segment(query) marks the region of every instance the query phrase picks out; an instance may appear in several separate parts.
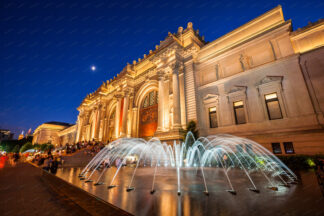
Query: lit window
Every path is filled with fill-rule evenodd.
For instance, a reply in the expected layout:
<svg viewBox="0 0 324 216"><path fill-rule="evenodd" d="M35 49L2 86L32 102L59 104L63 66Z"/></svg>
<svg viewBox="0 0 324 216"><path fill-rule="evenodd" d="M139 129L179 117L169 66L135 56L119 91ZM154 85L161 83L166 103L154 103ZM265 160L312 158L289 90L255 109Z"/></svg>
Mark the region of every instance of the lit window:
<svg viewBox="0 0 324 216"><path fill-rule="evenodd" d="M246 123L246 121L244 107L243 101L238 101L233 103L234 105L234 112L236 124L242 124Z"/></svg>
<svg viewBox="0 0 324 216"><path fill-rule="evenodd" d="M147 95L144 100L143 106L144 108L148 107L149 101L148 102L149 98Z"/></svg>
<svg viewBox="0 0 324 216"><path fill-rule="evenodd" d="M147 96L144 99L142 107L145 108L151 106L152 106L158 103L158 92L156 91L152 91L150 92L149 92Z"/></svg>
<svg viewBox="0 0 324 216"><path fill-rule="evenodd" d="M269 94L265 95L265 99L268 115L270 120L278 119L282 119L283 118L279 102L278 98L277 93L271 93L273 94Z"/></svg>
<svg viewBox="0 0 324 216"><path fill-rule="evenodd" d="M210 124L210 128L216 128L218 127L217 116L216 107L212 107L210 108L209 109L209 116Z"/></svg>
<svg viewBox="0 0 324 216"><path fill-rule="evenodd" d="M110 118L111 120L115 118L116 111L114 110L112 114L111 113Z"/></svg>
<svg viewBox="0 0 324 216"><path fill-rule="evenodd" d="M151 106L155 104L155 92L153 91L149 93L149 105Z"/></svg>
<svg viewBox="0 0 324 216"><path fill-rule="evenodd" d="M294 154L295 153L294 150L293 143L291 142L285 142L283 143L284 145L285 153L288 154Z"/></svg>
<svg viewBox="0 0 324 216"><path fill-rule="evenodd" d="M281 147L280 148L280 143L271 143L272 145L272 149L274 154L282 154Z"/></svg>

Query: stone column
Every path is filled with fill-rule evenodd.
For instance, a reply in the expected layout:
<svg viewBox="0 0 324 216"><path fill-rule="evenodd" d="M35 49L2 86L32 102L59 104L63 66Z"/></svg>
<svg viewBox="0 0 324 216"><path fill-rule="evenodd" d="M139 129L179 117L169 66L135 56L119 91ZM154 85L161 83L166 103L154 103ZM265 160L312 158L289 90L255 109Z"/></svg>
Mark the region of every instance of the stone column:
<svg viewBox="0 0 324 216"><path fill-rule="evenodd" d="M75 141L76 143L80 141L81 135L81 131L82 133L81 128L82 130L83 117L81 113L81 111L78 117L77 130L76 140Z"/></svg>
<svg viewBox="0 0 324 216"><path fill-rule="evenodd" d="M186 129L186 116L185 101L184 84L184 73L179 71L179 82L180 98L180 103L181 119L181 125L183 129Z"/></svg>
<svg viewBox="0 0 324 216"><path fill-rule="evenodd" d="M181 118L180 103L180 99L179 82L178 71L178 67L176 64L173 69L172 79L173 83L172 88L173 86L173 129L180 129L181 127Z"/></svg>
<svg viewBox="0 0 324 216"><path fill-rule="evenodd" d="M96 117L95 126L95 131L94 136L95 140L98 140L99 139L99 135L101 124L101 111L102 107L100 104L97 109Z"/></svg>
<svg viewBox="0 0 324 216"><path fill-rule="evenodd" d="M131 137L132 135L131 136L132 132L132 128L133 114L133 103L134 97L132 96L134 95L130 96L130 98L129 105L130 103L129 109L127 125L127 137Z"/></svg>
<svg viewBox="0 0 324 216"><path fill-rule="evenodd" d="M137 107L133 107L132 110L133 114L132 119L132 129L131 136L136 137L137 137L137 130L139 125L138 122L138 109Z"/></svg>
<svg viewBox="0 0 324 216"><path fill-rule="evenodd" d="M229 105L229 100L227 95L225 91L225 87L224 84L220 84L219 86L218 84L219 98L219 106L217 106L217 110L216 111L219 118L219 127L232 125L234 120L231 112L232 108L230 104ZM219 115L220 114L222 115Z"/></svg>
<svg viewBox="0 0 324 216"><path fill-rule="evenodd" d="M170 121L169 104L169 100L170 90L169 92L170 86L169 79L170 79L168 75L167 75L164 80L164 102L163 100L164 108L164 127L167 131L170 129L169 124L170 126Z"/></svg>
<svg viewBox="0 0 324 216"><path fill-rule="evenodd" d="M157 131L163 131L164 127L164 91L163 87L164 81L163 73L160 72L159 75L158 98L158 124Z"/></svg>
<svg viewBox="0 0 324 216"><path fill-rule="evenodd" d="M104 137L104 141L107 142L108 141L109 127L109 122L108 115L105 120L105 126Z"/></svg>
<svg viewBox="0 0 324 216"><path fill-rule="evenodd" d="M123 113L122 120L122 124L121 137L125 137L127 134L127 120L128 112L129 100L129 96L127 92L124 97Z"/></svg>
<svg viewBox="0 0 324 216"><path fill-rule="evenodd" d="M196 88L195 69L193 59L188 60L184 65L185 74L184 72L184 77L185 85L184 83L185 94L187 98L187 100L185 100L186 112L186 116L189 122L191 120L197 121L198 120L197 116L198 110L198 99L196 93L197 92Z"/></svg>
<svg viewBox="0 0 324 216"><path fill-rule="evenodd" d="M116 138L119 138L119 122L120 118L121 104L121 97L119 96L116 97L117 99L116 113L115 118L115 134Z"/></svg>

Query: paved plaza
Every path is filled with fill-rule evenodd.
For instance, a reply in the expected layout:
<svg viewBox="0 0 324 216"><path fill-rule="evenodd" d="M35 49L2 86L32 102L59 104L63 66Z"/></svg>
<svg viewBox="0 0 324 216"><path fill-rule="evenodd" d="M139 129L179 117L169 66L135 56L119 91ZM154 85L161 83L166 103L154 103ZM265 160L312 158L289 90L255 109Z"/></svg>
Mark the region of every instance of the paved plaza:
<svg viewBox="0 0 324 216"><path fill-rule="evenodd" d="M204 168L208 189L210 194L207 196L203 193L204 187L201 173L195 169L182 169L181 174L181 196L177 196L177 178L175 169L170 169L158 168L155 185L156 192L152 195L150 193L153 177L154 169L149 167L143 168L138 168L132 186L136 189L127 193L126 189L130 183L131 178L134 168L127 167L123 167L113 183L116 187L109 190L107 189L117 168L113 167L108 169L101 179L104 185L95 186L93 182L89 182L81 181L78 176L82 169L80 168L67 168L59 169L56 175L68 182L132 214L137 215L219 215L227 216L232 215L266 215L270 216L277 215L319 215L324 215L324 199L317 181L314 171L296 171L299 181L298 185L292 185L288 188L283 186L281 182L276 179L273 183L278 186L278 191L271 190L267 188L269 185L263 176L259 173L250 173L253 180L260 192L259 194L248 190L251 185L242 170L233 169L229 172L229 176L238 195L233 195L225 191L229 188L224 175L222 169L212 168ZM99 172L94 172L92 179L96 182Z"/></svg>
<svg viewBox="0 0 324 216"><path fill-rule="evenodd" d="M41 170L26 163L19 163L13 167L7 164L4 168L0 169L0 215L4 216L19 215L27 216L31 215L35 216L40 215L58 215L63 216L67 215L71 216L76 215L82 216L88 214L82 209L66 197L65 197L54 192L41 180Z"/></svg>

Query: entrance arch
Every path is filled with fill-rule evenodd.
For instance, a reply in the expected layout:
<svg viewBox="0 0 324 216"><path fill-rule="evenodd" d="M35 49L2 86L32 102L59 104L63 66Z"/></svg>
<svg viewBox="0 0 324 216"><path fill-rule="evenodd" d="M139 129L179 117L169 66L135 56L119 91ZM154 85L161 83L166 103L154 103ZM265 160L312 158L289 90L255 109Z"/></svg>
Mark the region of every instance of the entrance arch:
<svg viewBox="0 0 324 216"><path fill-rule="evenodd" d="M116 112L117 104L115 100L112 100L107 107L107 125L105 130L106 130L105 140L109 142L110 142L115 139L116 139L115 129L116 121Z"/></svg>
<svg viewBox="0 0 324 216"><path fill-rule="evenodd" d="M140 105L139 114L139 137L144 138L146 138L153 137L158 125L158 93L156 90L152 90L145 95Z"/></svg>
<svg viewBox="0 0 324 216"><path fill-rule="evenodd" d="M115 120L116 110L115 108L109 117L108 124L109 124L108 127L108 140L109 142L113 140L114 136L115 128Z"/></svg>

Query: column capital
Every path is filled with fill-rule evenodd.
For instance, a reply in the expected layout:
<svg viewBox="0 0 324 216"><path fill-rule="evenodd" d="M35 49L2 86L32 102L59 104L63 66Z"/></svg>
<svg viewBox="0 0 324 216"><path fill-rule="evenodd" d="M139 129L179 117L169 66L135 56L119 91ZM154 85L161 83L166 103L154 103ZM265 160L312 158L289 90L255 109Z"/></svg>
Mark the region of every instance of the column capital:
<svg viewBox="0 0 324 216"><path fill-rule="evenodd" d="M173 73L177 73L179 70L179 72L183 70L183 64L177 61L175 62L170 64L169 67L171 68L172 72Z"/></svg>
<svg viewBox="0 0 324 216"><path fill-rule="evenodd" d="M171 75L169 74L165 74L164 79L164 81L169 81L171 79Z"/></svg>
<svg viewBox="0 0 324 216"><path fill-rule="evenodd" d="M137 111L138 109L138 107L133 107L132 109L133 111Z"/></svg>
<svg viewBox="0 0 324 216"><path fill-rule="evenodd" d="M158 81L163 81L164 79L164 74L162 74L158 76Z"/></svg>
<svg viewBox="0 0 324 216"><path fill-rule="evenodd" d="M117 93L119 94L115 94L113 97L113 99L119 100L120 99L123 97L123 94Z"/></svg>
<svg viewBox="0 0 324 216"><path fill-rule="evenodd" d="M160 70L157 71L157 74L159 78L164 76L165 72L164 71L160 69Z"/></svg>

